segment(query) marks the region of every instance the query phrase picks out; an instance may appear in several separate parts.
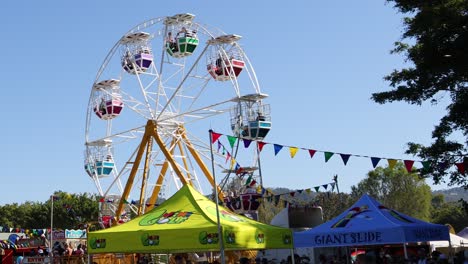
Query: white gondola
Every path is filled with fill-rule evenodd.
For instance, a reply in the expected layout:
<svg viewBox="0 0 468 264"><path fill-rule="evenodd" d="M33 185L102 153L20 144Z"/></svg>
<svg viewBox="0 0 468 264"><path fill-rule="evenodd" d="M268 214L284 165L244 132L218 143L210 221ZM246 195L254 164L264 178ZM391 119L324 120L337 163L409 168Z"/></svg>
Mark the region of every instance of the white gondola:
<svg viewBox="0 0 468 264"><path fill-rule="evenodd" d="M119 87L119 81L114 79L109 79L111 80L106 80L96 83L93 87L95 94L95 104L93 110L98 117L103 120L107 120L112 119L119 116L124 106L123 102L121 98Z"/></svg>
<svg viewBox="0 0 468 264"><path fill-rule="evenodd" d="M150 34L143 32L139 32L135 33L132 33L124 36L120 41L124 48L125 49L122 56L121 63L124 70L131 74L146 72L151 66L154 59L151 48L148 43L150 38Z"/></svg>

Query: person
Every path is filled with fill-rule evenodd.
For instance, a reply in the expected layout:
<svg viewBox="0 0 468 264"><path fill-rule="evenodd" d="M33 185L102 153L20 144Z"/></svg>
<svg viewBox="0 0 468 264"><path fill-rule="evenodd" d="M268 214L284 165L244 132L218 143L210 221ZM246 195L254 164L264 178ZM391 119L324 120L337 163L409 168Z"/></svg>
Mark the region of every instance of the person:
<svg viewBox="0 0 468 264"><path fill-rule="evenodd" d="M39 246L38 245L37 251L38 255L43 256L44 256L44 252L42 248Z"/></svg>
<svg viewBox="0 0 468 264"><path fill-rule="evenodd" d="M178 49L176 42L172 35L172 32L168 32L168 35L166 39L166 43L170 44L169 45L169 49L170 48L172 52L176 52Z"/></svg>
<svg viewBox="0 0 468 264"><path fill-rule="evenodd" d="M82 246L83 245L79 244L76 249L77 250L73 251L73 254L76 255L84 255L84 250L83 252Z"/></svg>
<svg viewBox="0 0 468 264"><path fill-rule="evenodd" d="M321 254L319 256L319 264L326 264L326 259L325 255Z"/></svg>
<svg viewBox="0 0 468 264"><path fill-rule="evenodd" d="M241 257L243 258L240 258L239 263L242 264L250 264L250 259L245 257Z"/></svg>
<svg viewBox="0 0 468 264"><path fill-rule="evenodd" d="M22 264L23 262L24 257L22 256L18 256L16 260L16 264Z"/></svg>
<svg viewBox="0 0 468 264"><path fill-rule="evenodd" d="M65 249L63 253L64 256L70 256L72 253L72 251L68 244L69 243L64 243L64 249Z"/></svg>
<svg viewBox="0 0 468 264"><path fill-rule="evenodd" d="M420 248L417 252L418 256L417 262L415 263L420 264L427 264L426 252L424 248Z"/></svg>

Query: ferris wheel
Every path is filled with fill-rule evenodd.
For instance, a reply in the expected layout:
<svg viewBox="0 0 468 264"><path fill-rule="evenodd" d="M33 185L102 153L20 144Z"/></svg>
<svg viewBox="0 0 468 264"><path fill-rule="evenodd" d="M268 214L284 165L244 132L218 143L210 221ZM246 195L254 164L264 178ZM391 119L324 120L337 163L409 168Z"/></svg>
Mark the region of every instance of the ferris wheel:
<svg viewBox="0 0 468 264"><path fill-rule="evenodd" d="M218 188L221 199L223 195L221 187L216 184L209 165L212 161L218 172L228 175L225 180L229 178L232 168L222 153L217 153L215 160L211 160L208 133L209 128L221 131L229 127L234 136L251 140L262 140L271 129L270 107L262 101L268 96L262 93L253 68L246 54L239 44L241 35L227 34L217 28L198 23L193 14L178 14L173 16L153 19L141 23L124 34L110 50L99 70L93 83L87 109L84 164L85 171L92 180L105 203L101 203L101 217L107 217L106 225L110 219L124 222L130 210L139 215L154 207L159 197L188 183L203 193L203 188ZM255 150L245 157L246 168L256 168Z"/></svg>

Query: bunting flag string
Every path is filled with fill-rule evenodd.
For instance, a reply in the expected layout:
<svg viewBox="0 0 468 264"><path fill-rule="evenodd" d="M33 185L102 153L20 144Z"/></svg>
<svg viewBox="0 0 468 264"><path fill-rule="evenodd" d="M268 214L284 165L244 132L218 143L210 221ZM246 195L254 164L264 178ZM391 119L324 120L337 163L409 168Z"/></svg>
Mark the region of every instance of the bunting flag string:
<svg viewBox="0 0 468 264"><path fill-rule="evenodd" d="M304 150L308 151L310 158L313 158L316 153L319 152L324 153L325 163L326 163L336 154L340 155L344 165L347 166L351 156L355 157L366 158L370 158L373 168L376 168L379 163L382 159L387 160L389 169L393 169L398 161L402 161L404 164L408 172L412 172L415 161L421 163L422 169L427 170L431 169L432 163L429 161L422 161L401 159L387 158L372 156L356 154L347 154L336 152L326 151L308 148L284 145L275 143L270 143L262 141L256 141L257 145L259 151L262 151L267 144L273 145L274 155L277 156L281 150L285 147L289 148L291 158L295 158L299 150ZM458 172L462 174L466 174L466 170L468 157L462 156L460 162L452 164L456 166ZM245 139L240 137L236 137L228 135L226 135L230 144L232 148L237 140L241 140L244 141L244 145L247 149L251 142L256 140ZM446 168L450 165L445 162L436 165L440 168ZM219 133L211 132L215 135L225 135ZM217 137L218 143L220 137ZM215 141L212 142L214 145Z"/></svg>
<svg viewBox="0 0 468 264"><path fill-rule="evenodd" d="M329 193L334 191L335 190L336 182L332 182L330 183L324 184L305 189L300 189L276 194L271 191L260 186L261 191L257 192L260 193L264 194L263 197L256 199L258 200L265 199L270 202L274 201L277 206L280 200L282 200L286 203L291 203L291 201L286 199L289 198L296 198L295 201L299 198L295 195L305 192L308 194L311 194L313 189L317 192L319 192L321 187L322 188ZM328 189L329 186L331 189L329 192Z"/></svg>

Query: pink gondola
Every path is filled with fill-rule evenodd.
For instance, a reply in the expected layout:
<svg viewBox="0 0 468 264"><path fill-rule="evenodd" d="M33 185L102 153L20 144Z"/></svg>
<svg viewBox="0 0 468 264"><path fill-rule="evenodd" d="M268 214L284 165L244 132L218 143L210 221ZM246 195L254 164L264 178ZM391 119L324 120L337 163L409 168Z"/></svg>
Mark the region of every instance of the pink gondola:
<svg viewBox="0 0 468 264"><path fill-rule="evenodd" d="M122 101L119 99L114 99L110 100L102 101L100 104L95 106L94 109L95 114L101 119L106 120L112 119L120 115L124 105Z"/></svg>

